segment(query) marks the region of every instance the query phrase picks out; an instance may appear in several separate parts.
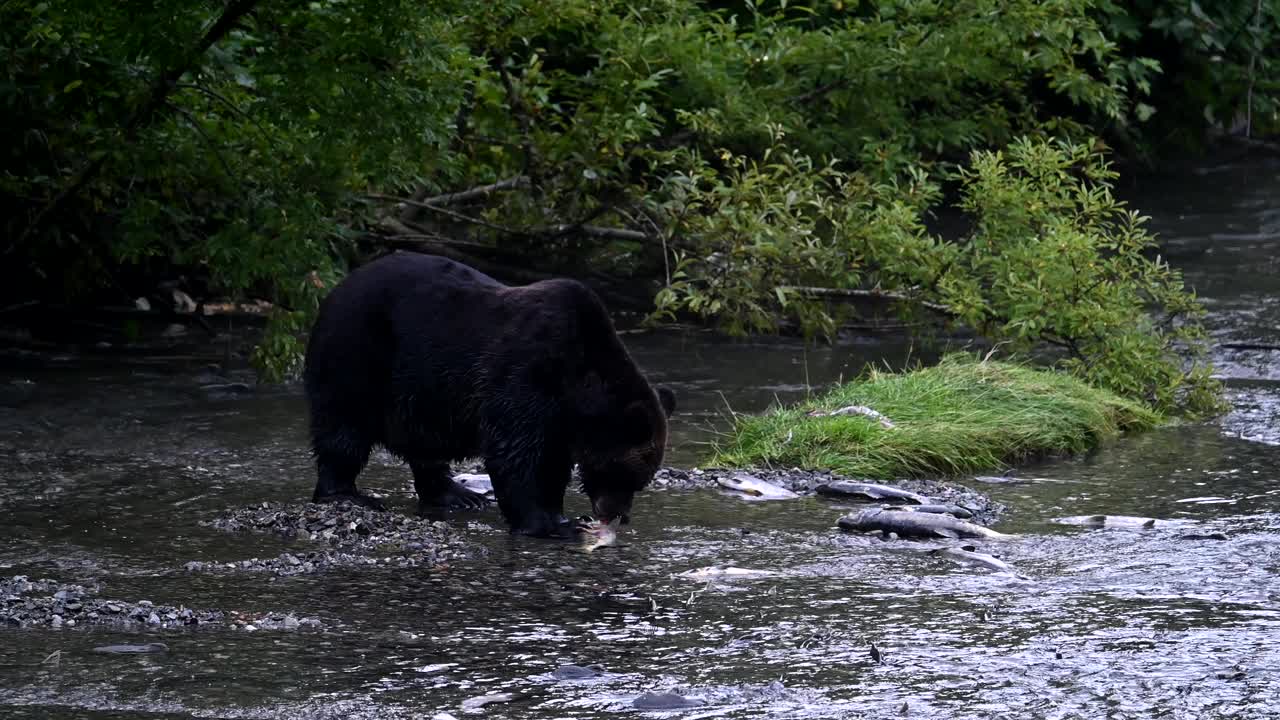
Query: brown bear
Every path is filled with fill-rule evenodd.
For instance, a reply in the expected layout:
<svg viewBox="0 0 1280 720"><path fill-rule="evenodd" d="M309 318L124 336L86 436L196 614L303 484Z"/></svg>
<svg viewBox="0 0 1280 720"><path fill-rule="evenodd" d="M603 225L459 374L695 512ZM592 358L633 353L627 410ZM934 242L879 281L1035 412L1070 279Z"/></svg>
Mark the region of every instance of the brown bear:
<svg viewBox="0 0 1280 720"><path fill-rule="evenodd" d="M450 461L483 456L500 509L514 531L537 536L568 534L571 529L563 514L563 497L576 463L597 520L628 519L634 494L644 488L662 463L675 396L669 389L652 387L624 347L600 298L582 283L567 279L546 280L523 286L507 286L467 266L442 257L400 252L380 258L351 272L322 302L306 350L304 379L318 479L313 496L315 503L346 498L376 508L382 503L356 490L356 478L377 444L410 464L421 511L432 506L476 508L485 501L451 479Z"/></svg>

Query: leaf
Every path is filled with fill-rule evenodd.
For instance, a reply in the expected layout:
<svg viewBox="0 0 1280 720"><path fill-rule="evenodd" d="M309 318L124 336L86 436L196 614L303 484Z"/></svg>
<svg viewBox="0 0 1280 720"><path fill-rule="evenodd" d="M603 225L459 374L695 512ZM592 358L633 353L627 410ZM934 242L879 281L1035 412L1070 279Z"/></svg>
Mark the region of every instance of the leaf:
<svg viewBox="0 0 1280 720"><path fill-rule="evenodd" d="M80 87L83 83L83 81L79 79L69 82L63 89L62 93L68 93Z"/></svg>

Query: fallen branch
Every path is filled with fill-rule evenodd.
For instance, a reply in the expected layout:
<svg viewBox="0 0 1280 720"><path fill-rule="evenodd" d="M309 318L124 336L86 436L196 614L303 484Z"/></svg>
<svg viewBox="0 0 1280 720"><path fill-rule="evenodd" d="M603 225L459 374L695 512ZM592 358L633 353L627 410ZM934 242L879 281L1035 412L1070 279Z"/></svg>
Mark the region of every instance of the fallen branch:
<svg viewBox="0 0 1280 720"><path fill-rule="evenodd" d="M488 196L497 192L528 187L530 183L529 177L521 175L494 183L476 187L466 190L449 193L421 199L414 199L414 201L429 205L449 205L461 203Z"/></svg>
<svg viewBox="0 0 1280 720"><path fill-rule="evenodd" d="M917 303L926 308L955 318L959 313L947 305L918 299L903 293L876 289L865 290L783 285L778 287L779 290L812 297L827 297L857 299L865 299Z"/></svg>
<svg viewBox="0 0 1280 720"><path fill-rule="evenodd" d="M614 239L635 240L649 240L653 237L644 232L625 229L586 225L565 224L539 229L521 230L493 223L426 202L421 202L406 198L375 193L368 193L363 196L370 199L398 203L438 213L465 223L477 225L515 236L532 237L559 236L573 231L577 231L589 236Z"/></svg>
<svg viewBox="0 0 1280 720"><path fill-rule="evenodd" d="M493 223L442 207L406 198L375 193L369 193L364 196L370 199L388 201L426 210L444 215L466 223L482 226L508 234L526 237L529 233Z"/></svg>
<svg viewBox="0 0 1280 720"><path fill-rule="evenodd" d="M652 236L644 232L626 229L587 225L560 225L548 228L546 232L558 235L567 234L576 231L588 236L612 239L643 241L652 239Z"/></svg>

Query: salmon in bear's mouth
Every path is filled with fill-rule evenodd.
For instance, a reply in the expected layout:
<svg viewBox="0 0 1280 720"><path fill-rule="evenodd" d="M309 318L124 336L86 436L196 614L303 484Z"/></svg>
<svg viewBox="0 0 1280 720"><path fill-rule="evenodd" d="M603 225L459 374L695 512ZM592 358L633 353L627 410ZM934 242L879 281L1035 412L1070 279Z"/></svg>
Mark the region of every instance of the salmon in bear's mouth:
<svg viewBox="0 0 1280 720"><path fill-rule="evenodd" d="M581 518L578 525L582 538L582 550L589 553L600 547L611 545L616 541L618 529L622 521L621 515L606 523L594 518Z"/></svg>

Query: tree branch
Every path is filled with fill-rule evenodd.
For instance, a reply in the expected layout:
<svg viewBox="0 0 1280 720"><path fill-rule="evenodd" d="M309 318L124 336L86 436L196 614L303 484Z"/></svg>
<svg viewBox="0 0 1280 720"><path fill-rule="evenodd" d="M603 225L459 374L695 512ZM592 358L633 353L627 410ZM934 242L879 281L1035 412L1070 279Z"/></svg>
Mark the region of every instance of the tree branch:
<svg viewBox="0 0 1280 720"><path fill-rule="evenodd" d="M198 120L190 113L184 109L175 105L169 104L168 107L189 123L206 144L218 160L225 173L241 192L241 199L247 199L243 192L242 184L233 171L218 145L200 124Z"/></svg>
<svg viewBox="0 0 1280 720"><path fill-rule="evenodd" d="M476 91L476 84L474 81L467 84L462 101L454 115L454 132L449 144L450 153L460 151L465 141L465 137L469 130L469 119L474 107ZM416 219L419 209L411 206L401 207L399 215L400 219L407 222ZM428 189L425 185L420 187L413 193L412 197L415 201L428 202L427 195Z"/></svg>
<svg viewBox="0 0 1280 720"><path fill-rule="evenodd" d="M462 222L489 228L510 235L524 237L535 237L556 236L576 231L592 237L639 241L653 239L649 234L633 230L586 225L565 224L530 230L521 230L493 223L439 206L406 198L375 193L368 193L363 196L372 199L398 203L438 213Z"/></svg>
<svg viewBox="0 0 1280 720"><path fill-rule="evenodd" d="M436 206L458 204L485 197L498 192L528 187L531 179L527 176L521 175L487 185L479 186L465 190L424 198L414 198L415 202Z"/></svg>
<svg viewBox="0 0 1280 720"><path fill-rule="evenodd" d="M528 236L529 233L476 218L445 208L405 198L375 193L368 193L363 196L372 199L394 202L409 206L426 210L447 216L462 222L489 228L506 234L520 236Z"/></svg>
<svg viewBox="0 0 1280 720"><path fill-rule="evenodd" d="M255 119L225 96L213 90L198 84L190 83L175 84L175 89L187 89L194 90L224 105L234 113L247 121L258 129L268 141L272 140L271 134Z"/></svg>
<svg viewBox="0 0 1280 720"><path fill-rule="evenodd" d="M540 166L540 159L532 140L532 123L523 99L515 87L514 82L501 58L498 63L499 74L506 92L508 104L520 127L522 135L522 141L521 145L525 155L526 168L525 173L533 178L538 177L538 170Z"/></svg>
<svg viewBox="0 0 1280 720"><path fill-rule="evenodd" d="M552 226L543 231L558 236L578 232L588 236L610 239L641 241L653 239L649 234L640 231L618 228L614 228L581 224L569 224Z"/></svg>
<svg viewBox="0 0 1280 720"><path fill-rule="evenodd" d="M917 303L926 308L951 317L958 317L959 313L949 306L929 301L920 300L903 293L876 289L866 290L783 285L777 288L784 291L812 297L824 297L854 299L865 299Z"/></svg>

